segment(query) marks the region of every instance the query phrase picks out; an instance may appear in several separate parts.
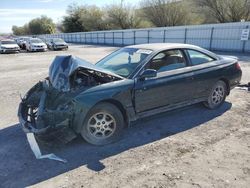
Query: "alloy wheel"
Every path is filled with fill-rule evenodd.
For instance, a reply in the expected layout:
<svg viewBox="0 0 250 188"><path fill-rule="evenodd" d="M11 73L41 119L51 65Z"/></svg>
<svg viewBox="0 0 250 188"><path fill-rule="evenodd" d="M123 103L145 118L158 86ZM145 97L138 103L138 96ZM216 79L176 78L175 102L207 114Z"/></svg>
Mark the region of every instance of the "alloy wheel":
<svg viewBox="0 0 250 188"><path fill-rule="evenodd" d="M216 87L215 88L212 93L212 98L211 102L215 105L219 104L223 101L225 93L225 90L223 86L219 85Z"/></svg>
<svg viewBox="0 0 250 188"><path fill-rule="evenodd" d="M115 118L110 114L105 112L101 112L95 114L90 117L88 122L87 125L87 129L91 135L97 139L105 139L111 136L112 136L116 129L116 123Z"/></svg>

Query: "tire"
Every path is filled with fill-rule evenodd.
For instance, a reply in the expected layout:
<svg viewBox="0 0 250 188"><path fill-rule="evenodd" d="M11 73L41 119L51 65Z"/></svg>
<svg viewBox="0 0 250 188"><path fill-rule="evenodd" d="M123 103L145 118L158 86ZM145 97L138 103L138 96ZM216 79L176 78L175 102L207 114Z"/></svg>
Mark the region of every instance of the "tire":
<svg viewBox="0 0 250 188"><path fill-rule="evenodd" d="M85 119L81 132L81 136L89 143L95 145L103 145L112 143L120 139L125 125L123 116L121 112L115 105L108 103L99 103L90 110Z"/></svg>
<svg viewBox="0 0 250 188"><path fill-rule="evenodd" d="M215 109L219 107L224 103L227 93L227 87L225 82L220 80L213 86L206 102L204 102L204 104L207 108L211 109Z"/></svg>

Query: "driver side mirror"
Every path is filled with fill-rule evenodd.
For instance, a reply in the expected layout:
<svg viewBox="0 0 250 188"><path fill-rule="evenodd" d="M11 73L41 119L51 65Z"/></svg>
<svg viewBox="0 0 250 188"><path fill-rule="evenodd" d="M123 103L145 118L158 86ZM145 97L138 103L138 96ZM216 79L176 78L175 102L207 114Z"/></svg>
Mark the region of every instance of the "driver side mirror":
<svg viewBox="0 0 250 188"><path fill-rule="evenodd" d="M144 70L140 76L140 79L150 78L158 76L157 75L157 71L153 69L147 69L145 70Z"/></svg>

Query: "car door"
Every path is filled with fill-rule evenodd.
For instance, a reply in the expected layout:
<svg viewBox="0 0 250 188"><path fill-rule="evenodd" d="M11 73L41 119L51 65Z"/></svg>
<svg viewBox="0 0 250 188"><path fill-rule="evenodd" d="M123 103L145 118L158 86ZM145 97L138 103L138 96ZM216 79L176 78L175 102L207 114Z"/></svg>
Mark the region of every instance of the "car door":
<svg viewBox="0 0 250 188"><path fill-rule="evenodd" d="M192 97L192 93L194 88L192 88L193 84L193 74L189 66L188 62L185 55L182 50L177 49L171 50L163 51L159 53L154 57L145 65L144 69L154 69L158 72L156 77L143 79L137 78L135 82L135 95L134 93L135 108L137 113L143 112L149 110L165 106L173 106L179 103L185 102L189 101Z"/></svg>
<svg viewBox="0 0 250 188"><path fill-rule="evenodd" d="M202 98L203 97L207 97L212 87L218 79L218 75L221 75L220 70L216 68L217 66L217 60L213 57L209 55L199 51L191 49L186 49L187 55L189 59L192 66L192 70L194 74L194 85L195 89L193 95L194 99Z"/></svg>

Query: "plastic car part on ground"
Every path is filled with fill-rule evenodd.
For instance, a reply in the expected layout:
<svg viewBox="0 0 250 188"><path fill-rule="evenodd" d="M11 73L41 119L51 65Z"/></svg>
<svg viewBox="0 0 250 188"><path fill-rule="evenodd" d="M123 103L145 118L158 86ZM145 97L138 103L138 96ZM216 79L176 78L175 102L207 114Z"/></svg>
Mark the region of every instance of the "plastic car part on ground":
<svg viewBox="0 0 250 188"><path fill-rule="evenodd" d="M247 83L249 84L241 84L236 87L237 89L244 90L250 92L250 82Z"/></svg>
<svg viewBox="0 0 250 188"><path fill-rule="evenodd" d="M27 139L32 150L37 160L38 159L45 159L45 158L58 161L65 163L68 161L57 156L53 153L42 155L41 151L37 142L35 138L33 133L27 133L26 136L27 134Z"/></svg>

